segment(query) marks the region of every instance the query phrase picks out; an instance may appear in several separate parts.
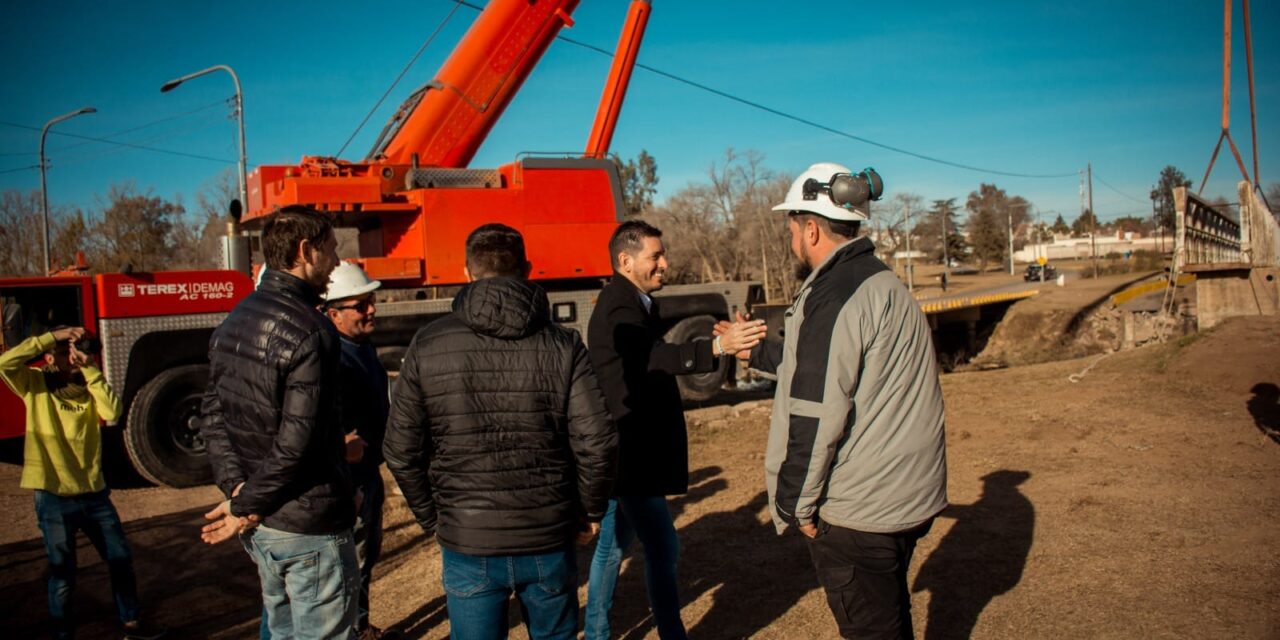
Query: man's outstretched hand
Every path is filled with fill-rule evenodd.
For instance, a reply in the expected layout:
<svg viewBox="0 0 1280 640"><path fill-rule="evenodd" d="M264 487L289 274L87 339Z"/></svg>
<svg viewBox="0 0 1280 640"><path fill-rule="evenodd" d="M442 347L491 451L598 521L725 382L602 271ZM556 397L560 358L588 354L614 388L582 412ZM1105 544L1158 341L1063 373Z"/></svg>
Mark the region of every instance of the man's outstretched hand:
<svg viewBox="0 0 1280 640"><path fill-rule="evenodd" d="M720 337L721 347L727 355L733 355L741 361L746 362L750 361L751 349L758 345L766 337L768 329L763 320L751 320L749 314L744 314L738 310L735 314L735 321L731 323L726 320L719 321L713 329L713 336Z"/></svg>
<svg viewBox="0 0 1280 640"><path fill-rule="evenodd" d="M201 539L208 544L218 544L227 540L256 526L260 523L260 519L256 514L243 517L232 516L229 499L221 502L212 510L203 516L211 523L201 528Z"/></svg>

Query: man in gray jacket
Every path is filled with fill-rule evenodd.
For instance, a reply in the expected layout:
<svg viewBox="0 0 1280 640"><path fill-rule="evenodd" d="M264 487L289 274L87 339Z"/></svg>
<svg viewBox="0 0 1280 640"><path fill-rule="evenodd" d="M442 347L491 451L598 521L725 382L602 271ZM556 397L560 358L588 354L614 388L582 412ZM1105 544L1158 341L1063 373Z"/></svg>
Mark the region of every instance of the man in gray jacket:
<svg viewBox="0 0 1280 640"><path fill-rule="evenodd" d="M869 201L878 198L884 186L871 168L855 174L837 163L815 163L792 184L785 201L773 208L787 213L793 253L809 273L785 318L784 341L764 343L747 356L753 368L778 374L765 465L772 517L780 534L793 525L806 536L811 557L843 638L912 638L912 626L906 574L916 542L928 531L935 516L947 506L943 402L929 325L915 300L891 270L875 256L871 240L857 237L859 222L868 218Z"/></svg>

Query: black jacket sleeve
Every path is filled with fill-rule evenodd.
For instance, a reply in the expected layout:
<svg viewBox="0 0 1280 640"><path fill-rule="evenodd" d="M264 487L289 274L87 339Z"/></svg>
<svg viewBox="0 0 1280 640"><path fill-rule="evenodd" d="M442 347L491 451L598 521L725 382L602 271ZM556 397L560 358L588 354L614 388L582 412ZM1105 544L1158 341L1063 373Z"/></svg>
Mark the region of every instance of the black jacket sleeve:
<svg viewBox="0 0 1280 640"><path fill-rule="evenodd" d="M210 383L202 399L200 431L205 442L216 486L229 498L237 485L246 480L238 457L230 445L220 399L215 387L218 377L210 375Z"/></svg>
<svg viewBox="0 0 1280 640"><path fill-rule="evenodd" d="M648 371L676 375L714 371L719 365L719 358L712 356L712 340L701 340L680 344L668 343L651 327L642 309L638 305L618 305L609 310L608 323L613 329L613 343L624 362L643 362Z"/></svg>
<svg viewBox="0 0 1280 640"><path fill-rule="evenodd" d="M425 402L420 384L418 365L419 352L417 348L418 340L416 336L410 346L392 393L390 413L383 445L383 453L388 467L401 489L419 525L429 535L434 535L437 523L437 510L429 477L429 471L433 448Z"/></svg>
<svg viewBox="0 0 1280 640"><path fill-rule="evenodd" d="M293 498L293 485L302 473L307 453L317 435L317 411L323 404L321 400L323 371L321 335L317 332L306 337L298 347L284 385L284 392L280 407L280 424L273 445L257 470L245 481L245 485L238 496L232 499L232 513L241 516L252 514L267 515L274 513L282 504Z"/></svg>
<svg viewBox="0 0 1280 640"><path fill-rule="evenodd" d="M613 490L617 469L618 436L615 425L607 410L603 396L589 361L586 349L575 333L575 345L570 355L572 359L570 391L568 405L568 427L571 447L575 456L578 478L578 491L587 521L599 522L606 513L608 500Z"/></svg>
<svg viewBox="0 0 1280 640"><path fill-rule="evenodd" d="M767 340L759 344L752 351L749 363L750 368L770 374L776 374L783 358L784 345L781 340Z"/></svg>

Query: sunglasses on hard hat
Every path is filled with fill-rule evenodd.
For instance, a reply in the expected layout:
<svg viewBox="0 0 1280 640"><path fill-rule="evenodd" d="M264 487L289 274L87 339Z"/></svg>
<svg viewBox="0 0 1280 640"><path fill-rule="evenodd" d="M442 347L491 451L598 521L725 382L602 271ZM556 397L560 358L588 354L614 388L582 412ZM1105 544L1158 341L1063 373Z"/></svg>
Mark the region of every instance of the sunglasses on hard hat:
<svg viewBox="0 0 1280 640"><path fill-rule="evenodd" d="M352 310L362 314L368 313L370 309L374 306L374 301L372 297L367 297L346 305L336 305L329 308L340 310Z"/></svg>

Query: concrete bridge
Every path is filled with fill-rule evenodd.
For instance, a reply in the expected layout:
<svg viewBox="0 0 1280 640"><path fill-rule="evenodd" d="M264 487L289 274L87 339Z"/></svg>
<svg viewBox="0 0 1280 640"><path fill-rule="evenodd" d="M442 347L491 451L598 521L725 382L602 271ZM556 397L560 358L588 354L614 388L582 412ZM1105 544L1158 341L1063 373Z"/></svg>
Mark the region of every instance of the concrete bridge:
<svg viewBox="0 0 1280 640"><path fill-rule="evenodd" d="M1238 183L1239 217L1235 220L1182 187L1175 188L1176 227L1174 249L1174 273L1179 274L1196 274L1196 300L1198 328L1202 330L1213 326L1225 318L1244 315L1275 315L1280 313L1280 225L1259 192L1248 181Z"/></svg>

